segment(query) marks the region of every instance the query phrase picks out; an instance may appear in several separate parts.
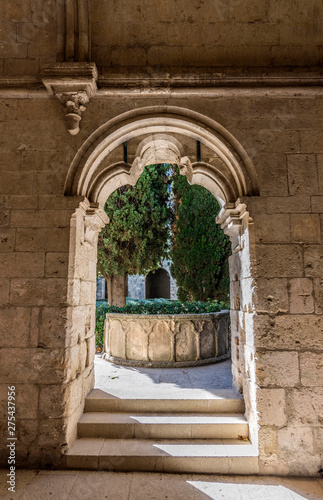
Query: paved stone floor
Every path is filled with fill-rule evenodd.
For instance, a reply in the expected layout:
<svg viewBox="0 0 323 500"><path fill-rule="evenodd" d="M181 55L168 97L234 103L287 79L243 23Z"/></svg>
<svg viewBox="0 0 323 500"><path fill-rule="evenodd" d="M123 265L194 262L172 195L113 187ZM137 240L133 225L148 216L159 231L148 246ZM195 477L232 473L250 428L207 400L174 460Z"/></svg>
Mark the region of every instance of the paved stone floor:
<svg viewBox="0 0 323 500"><path fill-rule="evenodd" d="M195 393L211 389L230 389L232 385L231 361L229 360L216 364L198 367L166 369L150 368L137 368L120 366L106 361L101 357L97 355L95 361L95 387L109 393L119 397L138 398L144 394L147 398L149 397L156 398L167 395L175 398L179 395L189 391Z"/></svg>
<svg viewBox="0 0 323 500"><path fill-rule="evenodd" d="M180 474L140 473L89 472L85 471L50 471L18 470L16 476L16 493L7 492L6 477L7 470L0 470L0 500L7 500L206 500L210 499L223 500L323 500L323 479L313 479L242 476L208 476Z"/></svg>

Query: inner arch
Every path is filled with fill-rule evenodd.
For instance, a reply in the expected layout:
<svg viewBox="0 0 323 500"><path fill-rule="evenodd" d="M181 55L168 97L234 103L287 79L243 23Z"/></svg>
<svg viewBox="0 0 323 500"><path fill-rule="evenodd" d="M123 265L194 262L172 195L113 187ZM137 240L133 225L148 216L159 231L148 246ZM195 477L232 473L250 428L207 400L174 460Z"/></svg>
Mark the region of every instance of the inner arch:
<svg viewBox="0 0 323 500"><path fill-rule="evenodd" d="M235 138L218 123L200 114L178 107L166 107L162 110L156 106L125 113L109 121L90 136L74 159L66 179L65 195L84 196L91 202L103 204L109 195L118 187L125 184L135 184L140 176L145 165L153 163L177 163L190 182L202 185L214 194L222 206L226 203L235 202L239 197L258 193L257 180L253 166L245 151ZM202 147L212 152L213 156L217 158L221 169L205 160L196 163L195 157L183 157L181 148L174 136L181 136L186 141L200 141ZM141 145L141 152L132 163L123 163L122 158L117 162L108 160L124 142L139 141Z"/></svg>

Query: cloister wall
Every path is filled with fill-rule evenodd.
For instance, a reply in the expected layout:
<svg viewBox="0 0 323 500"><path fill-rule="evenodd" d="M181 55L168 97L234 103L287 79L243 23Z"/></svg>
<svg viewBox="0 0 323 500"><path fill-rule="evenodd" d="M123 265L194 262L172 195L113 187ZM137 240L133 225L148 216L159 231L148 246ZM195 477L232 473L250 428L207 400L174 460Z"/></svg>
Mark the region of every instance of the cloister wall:
<svg viewBox="0 0 323 500"><path fill-rule="evenodd" d="M86 202L79 208L80 198L63 197L63 185L71 159L87 136L102 123L133 105L139 107L148 102L176 104L203 112L221 122L245 147L255 166L260 184L260 196L244 198L252 220L242 232L248 231L243 247L230 258L232 314L233 370L237 372L238 389L242 389L254 372L252 401L247 401L247 407L257 409L259 416L253 411L254 431L260 423L259 439L262 473L315 474L321 468L323 395L322 380L322 211L323 189L322 163L323 153L320 135L323 98L308 91L260 92L222 91L196 98L172 95L168 97L134 96L93 98L84 116L79 136L71 137L66 132L62 111L58 102L42 93L36 97L2 98L1 105L5 118L1 132L1 274L1 351L2 433L6 432L6 393L8 383L17 387L17 455L21 464L44 464L59 461L61 451L75 436L75 422L81 413L83 398L92 386L94 346L93 336L96 248L94 235L85 238L84 219ZM251 264L246 267L242 253L247 251ZM253 296L244 294L252 280ZM1 449L1 456L5 461L5 449Z"/></svg>
<svg viewBox="0 0 323 500"><path fill-rule="evenodd" d="M93 383L96 234L105 217L83 197L63 195L66 177L75 154L82 155L84 142L103 124L123 113L155 105L157 116L164 116L169 105L192 111L216 121L243 147L255 171L260 192L245 192L241 200L246 206L230 260L232 313L233 369L235 387L243 392L253 440L258 441L261 474L317 475L322 471L323 429L322 329L323 181L323 105L322 80L317 68L322 63L321 8L320 0L249 0L189 2L182 0L171 2L114 2L111 9L98 0L78 0L80 12L91 12L92 22L74 19L74 1L52 0L2 0L0 79L0 391L0 465L7 464L7 386L15 384L17 396L17 460L19 465L50 466L61 464L62 452L72 443L84 400ZM40 79L45 64L61 61L97 61L99 72L99 91L86 105L79 134L72 136L66 131L65 110L56 97L48 95ZM217 168L217 160L201 140L201 160ZM115 161L123 161L122 143L114 151ZM192 161L198 160L192 144L186 147ZM134 161L135 151L129 151L129 161Z"/></svg>

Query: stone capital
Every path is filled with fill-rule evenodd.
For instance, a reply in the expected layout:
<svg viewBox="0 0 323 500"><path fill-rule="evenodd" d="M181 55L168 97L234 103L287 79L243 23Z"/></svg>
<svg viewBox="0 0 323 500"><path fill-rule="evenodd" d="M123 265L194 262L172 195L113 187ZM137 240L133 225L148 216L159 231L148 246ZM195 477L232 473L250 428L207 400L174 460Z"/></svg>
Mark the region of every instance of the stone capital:
<svg viewBox="0 0 323 500"><path fill-rule="evenodd" d="M90 243L91 245L96 244L96 239L100 231L105 225L109 223L109 218L102 207L99 203L91 203L87 200L85 200L80 203L79 209L80 208L84 216L84 242Z"/></svg>
<svg viewBox="0 0 323 500"><path fill-rule="evenodd" d="M242 203L239 198L235 203L226 203L219 213L216 219L217 223L220 224L225 234L229 236L233 246L233 252L240 250L240 237L242 233L242 224L245 219L247 223L251 222L247 209L246 204Z"/></svg>

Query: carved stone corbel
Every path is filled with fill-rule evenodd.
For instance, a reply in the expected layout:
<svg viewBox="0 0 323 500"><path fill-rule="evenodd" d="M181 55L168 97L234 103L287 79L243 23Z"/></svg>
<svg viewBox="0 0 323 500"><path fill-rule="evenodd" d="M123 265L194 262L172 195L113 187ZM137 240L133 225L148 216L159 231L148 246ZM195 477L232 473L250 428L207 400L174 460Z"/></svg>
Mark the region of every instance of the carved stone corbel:
<svg viewBox="0 0 323 500"><path fill-rule="evenodd" d="M86 109L85 105L97 91L97 81L98 75L96 67L94 63L56 63L56 64L44 67L42 81L50 95L55 95L64 106L66 110L66 120L68 132L72 135L76 135L80 130L80 122L82 117L82 113Z"/></svg>
<svg viewBox="0 0 323 500"><path fill-rule="evenodd" d="M85 91L82 91L74 93L57 93L56 96L64 106L66 110L66 115L67 129L71 135L76 135L80 130L79 124L82 118L81 113L86 110L85 104L89 103L89 97Z"/></svg>

